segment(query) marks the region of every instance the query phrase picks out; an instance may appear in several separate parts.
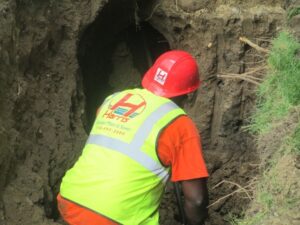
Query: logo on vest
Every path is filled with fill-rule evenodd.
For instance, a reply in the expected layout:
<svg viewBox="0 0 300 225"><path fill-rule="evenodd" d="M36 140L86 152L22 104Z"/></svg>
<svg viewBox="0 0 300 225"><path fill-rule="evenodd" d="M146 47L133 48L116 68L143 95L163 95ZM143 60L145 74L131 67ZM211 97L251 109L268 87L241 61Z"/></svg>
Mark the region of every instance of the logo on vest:
<svg viewBox="0 0 300 225"><path fill-rule="evenodd" d="M116 102L111 101L109 108L103 116L108 119L112 119L120 121L125 123L134 118L143 112L146 106L146 102L145 101L140 95L128 93L120 100Z"/></svg>
<svg viewBox="0 0 300 225"><path fill-rule="evenodd" d="M160 68L158 68L155 75L154 80L161 84L161 85L165 85L164 84L167 78L168 74L168 73Z"/></svg>

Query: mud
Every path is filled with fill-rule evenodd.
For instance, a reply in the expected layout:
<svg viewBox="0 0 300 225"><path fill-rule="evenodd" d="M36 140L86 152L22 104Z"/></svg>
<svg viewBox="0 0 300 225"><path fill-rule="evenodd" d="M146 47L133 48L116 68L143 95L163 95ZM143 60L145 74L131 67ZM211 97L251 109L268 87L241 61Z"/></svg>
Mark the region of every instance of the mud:
<svg viewBox="0 0 300 225"><path fill-rule="evenodd" d="M231 181L241 185L247 184L256 169L257 159L253 138L242 129L247 123L255 102L254 85L242 80L221 79L216 76L222 73L231 73L238 74L249 70L261 60L261 56L248 46L238 41L239 36L245 36L263 47L267 47L270 39L280 31L289 1L278 0L258 1L202 1L141 1L93 0L89 1L53 0L44 1L0 0L0 150L0 197L0 224L7 225L61 224L56 207L55 197L58 191L61 178L65 172L76 160L86 139L96 109L107 94L124 88L138 86L143 73L159 54L168 49L185 49L195 56L201 69L202 86L195 98L186 103L185 109L195 121L201 132L205 157L210 173L209 185L211 204L234 191L237 186L226 183L212 188L223 180ZM238 193L216 203L210 207L210 218L207 224L228 224L227 218L231 214L239 215L249 202L242 193ZM161 209L162 215L162 224L175 224L174 215L176 208L171 190L167 190Z"/></svg>

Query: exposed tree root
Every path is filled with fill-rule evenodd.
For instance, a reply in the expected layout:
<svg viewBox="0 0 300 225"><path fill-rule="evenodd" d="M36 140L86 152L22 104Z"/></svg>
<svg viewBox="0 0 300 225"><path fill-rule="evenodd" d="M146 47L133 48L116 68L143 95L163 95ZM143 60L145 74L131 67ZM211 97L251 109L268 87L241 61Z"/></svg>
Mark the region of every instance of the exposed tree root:
<svg viewBox="0 0 300 225"><path fill-rule="evenodd" d="M244 192L245 193L247 197L245 198L252 200L253 198L253 197L250 193L252 188L256 182L256 178L253 178L247 185L243 187L240 185L236 183L231 181L223 180L217 184L213 187L211 188L214 189L220 186L221 184L226 183L239 187L236 190L220 198L211 204L206 208L208 208L231 196L235 194L236 193L240 192Z"/></svg>
<svg viewBox="0 0 300 225"><path fill-rule="evenodd" d="M243 73L239 74L231 73L226 73L217 75L218 78L223 78L238 79L247 81L256 85L257 85L261 84L259 83L264 79L257 77L257 75L261 75L265 73L262 73L265 71L267 67L265 66L261 66L256 68L250 70L250 71Z"/></svg>
<svg viewBox="0 0 300 225"><path fill-rule="evenodd" d="M156 4L152 11L148 17L143 20L148 21L152 18L152 17L156 11L157 9L161 4L162 3L158 3L157 6Z"/></svg>
<svg viewBox="0 0 300 225"><path fill-rule="evenodd" d="M266 53L269 53L269 50L261 47L256 44L252 42L248 39L245 37L240 37L239 39L240 41L245 43L252 47L258 51Z"/></svg>
<svg viewBox="0 0 300 225"><path fill-rule="evenodd" d="M259 66L250 70L250 71L239 74L233 73L225 73L217 75L218 78L222 78L235 79L243 80L256 85L259 85L260 83L263 79L256 76L263 75L266 69L266 67L264 64L263 66ZM260 52L269 53L269 50L261 47L251 41L245 37L240 37L239 40L247 44L253 48ZM265 60L264 59L259 62L252 63L255 64L261 64L265 62Z"/></svg>

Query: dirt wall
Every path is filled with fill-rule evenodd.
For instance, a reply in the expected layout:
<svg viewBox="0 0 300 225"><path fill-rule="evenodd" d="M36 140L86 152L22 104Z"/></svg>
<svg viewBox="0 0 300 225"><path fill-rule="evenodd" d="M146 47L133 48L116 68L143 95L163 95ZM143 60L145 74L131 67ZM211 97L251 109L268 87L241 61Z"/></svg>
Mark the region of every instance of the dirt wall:
<svg viewBox="0 0 300 225"><path fill-rule="evenodd" d="M269 41L280 29L284 12L284 1L255 1L246 3L234 1L178 1L177 5L172 1L165 1L155 9L156 5L152 6L153 14L150 21L168 40L172 48L178 48L187 50L197 57L202 75L203 83L196 97L192 102L186 104L186 108L200 129L206 158L210 172L210 188L224 180L235 182L244 186L258 169L254 166L258 160L255 154L256 150L251 136L242 129L247 123L255 102L255 85L238 79L221 79L216 76L224 73L237 74L247 72L259 65L259 61L263 58L254 50L239 41L239 36L245 36L264 47L269 45ZM243 194L227 198L210 207L210 213L211 217L208 224L227 224L228 214L239 215L249 201ZM231 184L224 184L210 191L210 202L213 203L222 197L233 192L237 188Z"/></svg>
<svg viewBox="0 0 300 225"><path fill-rule="evenodd" d="M82 72L77 58L79 41L89 25L100 15L103 8L109 1L105 0L76 1L66 0L59 1L53 0L44 1L0 0L0 104L0 172L0 224L31 224L54 224L53 219L57 218L54 199L57 192L60 180L67 168L72 165L79 154L87 135L84 128L86 121L85 100ZM287 2L278 0L245 2L241 1L166 1L129 2L135 7L133 19L128 21L137 25L142 21L146 21L165 36L171 48L177 48L189 51L196 57L200 67L203 81L202 86L195 98L186 104L186 110L196 122L201 132L206 157L211 175L211 187L223 179L231 179L242 183L247 181L252 162L256 160L253 154L255 150L251 137L240 128L247 123L247 119L255 101L253 91L256 86L242 80L221 79L216 76L221 73L242 73L250 70L254 62L258 63L261 58L246 45L238 41L239 36L245 36L265 47L269 45L268 41L280 30ZM211 224L226 224L222 217L234 208L238 214L241 210L236 208L236 204L241 202L239 198L229 200L213 207ZM211 202L230 191L231 187L223 187L212 192ZM173 219L167 218L163 224L174 224ZM113 31L117 34L124 28L114 27ZM121 69L116 62L115 72ZM119 1L121 7L126 1Z"/></svg>
<svg viewBox="0 0 300 225"><path fill-rule="evenodd" d="M78 38L83 27L94 19L98 10L104 5L105 1L20 1L10 0L0 2L1 26L0 36L1 44L1 58L0 62L1 74L1 147L0 160L1 176L0 189L1 193L0 224L48 224L47 217L54 217L52 206L56 186L59 179L74 160L86 136L81 123L83 97L78 80L78 64L76 59Z"/></svg>

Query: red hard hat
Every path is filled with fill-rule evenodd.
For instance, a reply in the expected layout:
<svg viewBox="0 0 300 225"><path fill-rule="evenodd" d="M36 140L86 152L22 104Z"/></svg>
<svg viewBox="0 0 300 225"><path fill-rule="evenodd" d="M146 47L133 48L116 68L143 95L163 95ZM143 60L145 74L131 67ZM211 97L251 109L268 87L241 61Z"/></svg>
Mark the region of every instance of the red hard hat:
<svg viewBox="0 0 300 225"><path fill-rule="evenodd" d="M199 76L198 67L196 62L194 58L188 53L184 51L180 50L173 50L165 53L158 57L154 64L146 73L142 81L142 85L144 88L157 95L168 98L186 94L192 92L198 88L200 83Z"/></svg>

